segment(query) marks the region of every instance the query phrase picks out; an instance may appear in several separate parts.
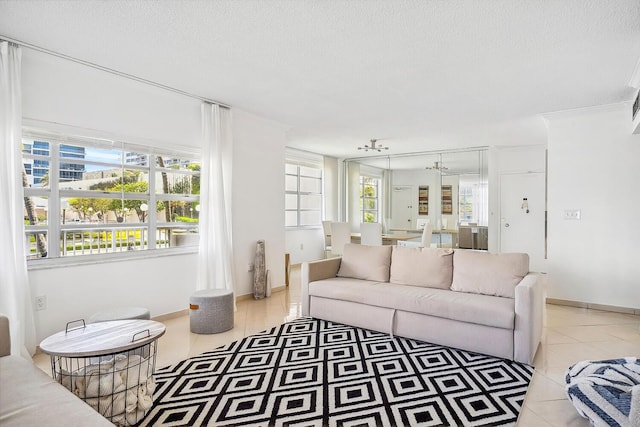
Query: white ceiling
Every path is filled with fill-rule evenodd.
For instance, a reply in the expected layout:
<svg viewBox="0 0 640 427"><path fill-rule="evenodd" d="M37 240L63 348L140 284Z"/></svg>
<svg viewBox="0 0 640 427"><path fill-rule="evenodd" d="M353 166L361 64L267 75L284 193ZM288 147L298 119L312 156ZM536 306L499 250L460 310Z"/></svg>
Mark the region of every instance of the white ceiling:
<svg viewBox="0 0 640 427"><path fill-rule="evenodd" d="M384 138L390 154L468 146L546 143L546 130L540 113L627 101L636 93L628 85L640 55L640 0L446 0L347 0L85 1L0 1L0 36L12 38L219 101L289 126L291 146L340 157L362 156L355 148L374 138Z"/></svg>

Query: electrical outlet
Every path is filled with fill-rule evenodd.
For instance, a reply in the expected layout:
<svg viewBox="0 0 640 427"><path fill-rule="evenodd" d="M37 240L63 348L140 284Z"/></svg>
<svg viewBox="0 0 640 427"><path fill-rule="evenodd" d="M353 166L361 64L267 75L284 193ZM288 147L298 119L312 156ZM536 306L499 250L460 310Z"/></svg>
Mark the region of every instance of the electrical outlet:
<svg viewBox="0 0 640 427"><path fill-rule="evenodd" d="M248 270L246 271L250 272L253 272L254 270L254 265L253 263L249 263L248 266Z"/></svg>
<svg viewBox="0 0 640 427"><path fill-rule="evenodd" d="M47 307L47 300L45 295L41 295L43 296L37 296L35 299L36 310L45 310Z"/></svg>
<svg viewBox="0 0 640 427"><path fill-rule="evenodd" d="M572 210L564 210L563 217L566 220L580 220L581 218L581 211L579 210L574 209Z"/></svg>
<svg viewBox="0 0 640 427"><path fill-rule="evenodd" d="M301 242L300 246L300 250L303 250L304 248L304 246Z"/></svg>

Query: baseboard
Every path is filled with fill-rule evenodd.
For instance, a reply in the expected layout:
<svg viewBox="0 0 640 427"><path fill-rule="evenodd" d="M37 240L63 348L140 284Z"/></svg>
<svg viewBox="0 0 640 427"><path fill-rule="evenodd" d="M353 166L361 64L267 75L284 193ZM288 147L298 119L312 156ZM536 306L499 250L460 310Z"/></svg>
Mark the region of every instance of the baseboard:
<svg viewBox="0 0 640 427"><path fill-rule="evenodd" d="M185 310L181 310L157 316L152 317L151 320L161 322L180 317L185 316L189 314L189 309L183 309Z"/></svg>
<svg viewBox="0 0 640 427"><path fill-rule="evenodd" d="M245 301L254 299L254 298L253 294L247 294L236 297L236 302ZM286 285L282 285L282 286L275 287L271 289L271 293L280 292L286 290L287 286Z"/></svg>
<svg viewBox="0 0 640 427"><path fill-rule="evenodd" d="M614 312L618 313L636 315L640 315L640 309L633 308L591 303L582 302L552 298L546 298L546 303L551 304L558 305L575 307L580 308L586 308L596 310Z"/></svg>

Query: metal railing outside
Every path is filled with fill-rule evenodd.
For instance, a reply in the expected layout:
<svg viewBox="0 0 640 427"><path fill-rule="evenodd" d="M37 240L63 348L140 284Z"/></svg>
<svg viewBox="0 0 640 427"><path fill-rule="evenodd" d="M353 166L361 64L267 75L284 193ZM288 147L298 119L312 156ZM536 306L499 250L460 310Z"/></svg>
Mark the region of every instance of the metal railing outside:
<svg viewBox="0 0 640 427"><path fill-rule="evenodd" d="M157 227L153 236L149 236L149 227L145 225L99 224L79 224L62 226L59 239L60 251L60 257L91 255L96 255L121 252L147 250L153 247L157 249L165 249L177 246L186 246L197 245L197 238L184 239L183 236L197 236L197 224L181 225L170 225ZM31 229L26 232L26 247L28 260L38 259L47 257L47 246L56 242L48 242L46 230Z"/></svg>

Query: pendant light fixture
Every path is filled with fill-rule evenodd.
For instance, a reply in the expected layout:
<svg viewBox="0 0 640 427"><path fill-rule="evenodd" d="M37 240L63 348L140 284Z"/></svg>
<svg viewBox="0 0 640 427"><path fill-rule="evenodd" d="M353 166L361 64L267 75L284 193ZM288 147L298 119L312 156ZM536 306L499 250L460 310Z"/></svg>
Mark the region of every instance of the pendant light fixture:
<svg viewBox="0 0 640 427"><path fill-rule="evenodd" d="M370 145L366 145L358 147L358 150L370 151L368 150L381 152L384 150L388 150L389 148L385 146L378 145L376 144L378 140L379 139L371 139L370 141Z"/></svg>

